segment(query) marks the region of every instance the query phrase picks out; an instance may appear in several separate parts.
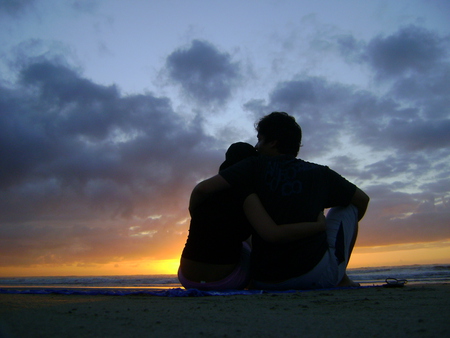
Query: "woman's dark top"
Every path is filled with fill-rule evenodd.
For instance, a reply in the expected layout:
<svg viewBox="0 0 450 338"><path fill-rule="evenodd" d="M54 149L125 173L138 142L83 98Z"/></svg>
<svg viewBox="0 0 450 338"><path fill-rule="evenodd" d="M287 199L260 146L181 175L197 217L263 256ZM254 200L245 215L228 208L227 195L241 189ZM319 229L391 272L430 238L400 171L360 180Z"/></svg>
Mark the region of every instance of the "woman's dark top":
<svg viewBox="0 0 450 338"><path fill-rule="evenodd" d="M242 243L251 235L252 229L243 211L243 201L248 194L232 189L215 194L205 201L192 212L189 233L185 247L182 253L182 257L200 262L215 264L232 264L237 263L241 254Z"/></svg>

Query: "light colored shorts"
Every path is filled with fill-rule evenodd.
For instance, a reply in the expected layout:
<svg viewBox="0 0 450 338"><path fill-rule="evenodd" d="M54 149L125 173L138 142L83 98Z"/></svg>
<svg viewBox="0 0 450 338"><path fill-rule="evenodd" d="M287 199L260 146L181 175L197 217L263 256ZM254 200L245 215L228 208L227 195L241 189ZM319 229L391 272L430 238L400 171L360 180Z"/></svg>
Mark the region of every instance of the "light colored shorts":
<svg viewBox="0 0 450 338"><path fill-rule="evenodd" d="M239 261L235 269L225 278L221 280L207 283L203 283L195 282L189 280L184 277L179 267L178 271L178 278L183 287L187 289L195 289L208 291L213 290L236 290L243 289L248 286L250 278L250 258L251 248L247 242L243 242L240 260Z"/></svg>
<svg viewBox="0 0 450 338"><path fill-rule="evenodd" d="M292 290L329 288L336 287L345 275L347 266L350 258L351 249L356 235L358 224L358 212L355 206L351 205L345 207L331 208L326 217L328 249L319 263L310 271L303 275L289 279L279 283L270 283L253 281L252 287L255 289L270 290Z"/></svg>

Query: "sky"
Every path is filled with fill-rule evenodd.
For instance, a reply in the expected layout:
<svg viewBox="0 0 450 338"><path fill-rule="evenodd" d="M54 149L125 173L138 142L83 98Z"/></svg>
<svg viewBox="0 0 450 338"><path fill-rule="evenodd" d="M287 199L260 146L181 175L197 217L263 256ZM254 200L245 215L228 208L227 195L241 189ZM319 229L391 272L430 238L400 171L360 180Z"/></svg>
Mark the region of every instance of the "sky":
<svg viewBox="0 0 450 338"><path fill-rule="evenodd" d="M304 131L300 158L326 165L363 189L371 198L369 210L360 224L359 236L349 267L450 263L450 20L450 2L443 0L356 1L250 0L211 1L77 0L0 0L0 276L65 275L110 275L175 273L189 228L188 197L196 183L216 173L228 146L237 140L256 144L255 122L272 111L284 111L294 116Z"/></svg>

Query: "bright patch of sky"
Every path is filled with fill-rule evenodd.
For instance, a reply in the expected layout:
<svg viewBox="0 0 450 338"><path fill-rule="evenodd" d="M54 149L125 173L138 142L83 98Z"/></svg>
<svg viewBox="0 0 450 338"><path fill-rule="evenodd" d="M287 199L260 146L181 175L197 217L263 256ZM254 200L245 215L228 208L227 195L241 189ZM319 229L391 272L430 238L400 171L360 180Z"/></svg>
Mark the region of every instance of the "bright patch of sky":
<svg viewBox="0 0 450 338"><path fill-rule="evenodd" d="M299 1L295 0L236 1L150 1L24 0L0 2L0 169L0 264L35 264L34 253L64 261L106 261L118 255L134 260L143 257L176 258L185 239L180 233L180 226L188 227L187 202L195 182L216 173L229 144L240 140L256 144L254 122L271 111L288 111L301 124L304 136L300 157L328 165L364 189L372 200L357 243L362 246L434 242L450 238L450 164L450 19L450 2L444 0L356 1ZM83 248L83 255L75 259L67 248L75 245ZM142 227L135 233L147 236L128 236L133 226ZM107 242L100 240L107 232Z"/></svg>

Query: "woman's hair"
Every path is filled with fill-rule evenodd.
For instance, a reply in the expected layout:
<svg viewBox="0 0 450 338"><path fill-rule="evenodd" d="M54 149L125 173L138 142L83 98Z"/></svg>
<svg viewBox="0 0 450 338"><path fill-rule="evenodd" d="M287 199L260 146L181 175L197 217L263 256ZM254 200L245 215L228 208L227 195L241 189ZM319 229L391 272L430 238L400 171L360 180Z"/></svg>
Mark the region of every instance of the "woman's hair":
<svg viewBox="0 0 450 338"><path fill-rule="evenodd" d="M225 156L226 160L222 164L219 169L220 172L230 166L235 164L242 160L252 156L257 156L258 154L255 148L251 145L247 143L242 142L238 142L232 144L228 149Z"/></svg>

